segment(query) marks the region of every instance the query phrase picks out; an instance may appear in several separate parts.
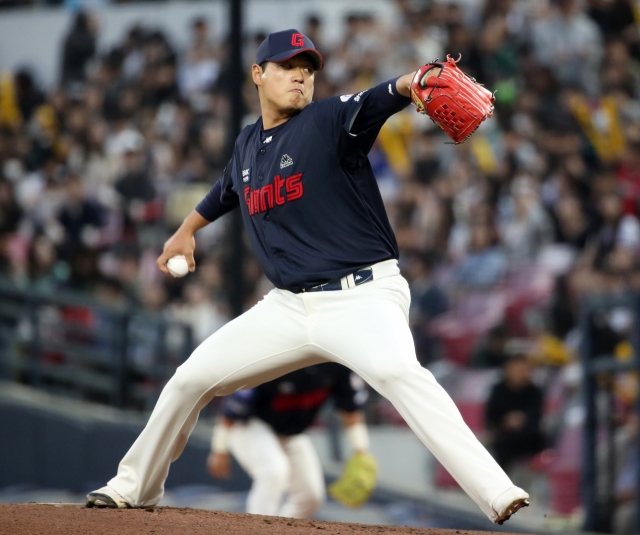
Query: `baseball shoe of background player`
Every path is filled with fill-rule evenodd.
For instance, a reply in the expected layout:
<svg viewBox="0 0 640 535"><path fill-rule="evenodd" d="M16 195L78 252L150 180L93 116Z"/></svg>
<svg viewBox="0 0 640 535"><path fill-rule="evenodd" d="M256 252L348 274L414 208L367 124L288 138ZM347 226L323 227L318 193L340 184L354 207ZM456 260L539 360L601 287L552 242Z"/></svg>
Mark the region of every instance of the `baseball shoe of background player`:
<svg viewBox="0 0 640 535"><path fill-rule="evenodd" d="M501 525L520 509L529 505L529 495L523 490L515 486L500 494L493 502L492 507L497 516L494 522Z"/></svg>
<svg viewBox="0 0 640 535"><path fill-rule="evenodd" d="M130 504L126 502L124 498L114 490L107 486L105 486L88 494L86 498L86 507L111 508L117 508L122 509L127 508L131 508Z"/></svg>

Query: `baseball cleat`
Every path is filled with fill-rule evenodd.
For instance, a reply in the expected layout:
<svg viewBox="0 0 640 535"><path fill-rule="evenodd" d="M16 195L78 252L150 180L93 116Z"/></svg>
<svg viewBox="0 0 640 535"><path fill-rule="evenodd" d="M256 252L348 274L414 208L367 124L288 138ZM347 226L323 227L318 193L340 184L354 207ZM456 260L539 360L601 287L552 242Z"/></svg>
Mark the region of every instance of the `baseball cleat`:
<svg viewBox="0 0 640 535"><path fill-rule="evenodd" d="M114 490L107 486L105 486L88 494L86 498L86 507L111 508L131 508L130 504L126 502L124 498Z"/></svg>
<svg viewBox="0 0 640 535"><path fill-rule="evenodd" d="M514 486L499 495L493 502L492 507L497 516L493 523L502 525L506 521L519 510L524 507L529 506L530 502L528 493L518 487Z"/></svg>

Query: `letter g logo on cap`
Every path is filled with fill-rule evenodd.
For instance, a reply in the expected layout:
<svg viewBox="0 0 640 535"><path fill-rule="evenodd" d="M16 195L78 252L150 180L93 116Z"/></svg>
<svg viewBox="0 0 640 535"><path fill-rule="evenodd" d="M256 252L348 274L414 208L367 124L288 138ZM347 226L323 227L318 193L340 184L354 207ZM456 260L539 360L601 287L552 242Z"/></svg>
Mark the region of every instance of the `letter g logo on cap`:
<svg viewBox="0 0 640 535"><path fill-rule="evenodd" d="M303 47L304 45L304 37L302 34L298 33L294 33L292 36L291 43L294 46L299 47Z"/></svg>

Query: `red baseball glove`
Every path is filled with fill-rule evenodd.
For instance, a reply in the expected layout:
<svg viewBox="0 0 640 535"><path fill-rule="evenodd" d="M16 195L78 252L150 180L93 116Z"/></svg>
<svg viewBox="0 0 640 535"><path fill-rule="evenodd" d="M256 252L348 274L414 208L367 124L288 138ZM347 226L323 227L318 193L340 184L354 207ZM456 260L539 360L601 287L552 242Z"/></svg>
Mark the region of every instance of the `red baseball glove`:
<svg viewBox="0 0 640 535"><path fill-rule="evenodd" d="M420 68L416 73L411 84L411 97L419 112L427 115L457 144L464 142L479 126L481 122L493 114L495 98L492 93L460 70L456 64L459 60L454 60L447 54L447 61L429 63ZM430 70L440 68L440 73Z"/></svg>

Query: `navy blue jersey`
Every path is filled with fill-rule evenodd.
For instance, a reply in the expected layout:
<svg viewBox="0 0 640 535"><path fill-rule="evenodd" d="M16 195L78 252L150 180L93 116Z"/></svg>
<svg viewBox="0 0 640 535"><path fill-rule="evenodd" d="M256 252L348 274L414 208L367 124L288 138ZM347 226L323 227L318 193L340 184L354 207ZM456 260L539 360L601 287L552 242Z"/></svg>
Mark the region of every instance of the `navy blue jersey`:
<svg viewBox="0 0 640 535"><path fill-rule="evenodd" d="M276 287L296 292L342 277L364 267L399 256L397 243L389 222L367 154L385 120L408 105L411 99L398 94L395 79L355 95L344 95L313 102L284 124L264 132L261 119L244 129L236 141L233 155L222 176L196 209L205 219L212 221L239 205L250 241L267 277Z"/></svg>
<svg viewBox="0 0 640 535"><path fill-rule="evenodd" d="M330 396L334 400L337 409L346 412L354 412L362 407L368 396L366 384L360 377L344 366L334 363L325 363L298 370L249 390L239 391L227 397L222 410L224 416L235 421L245 421L252 417L258 417L272 427L277 434L287 436L295 435L304 432L313 422L321 407Z"/></svg>

